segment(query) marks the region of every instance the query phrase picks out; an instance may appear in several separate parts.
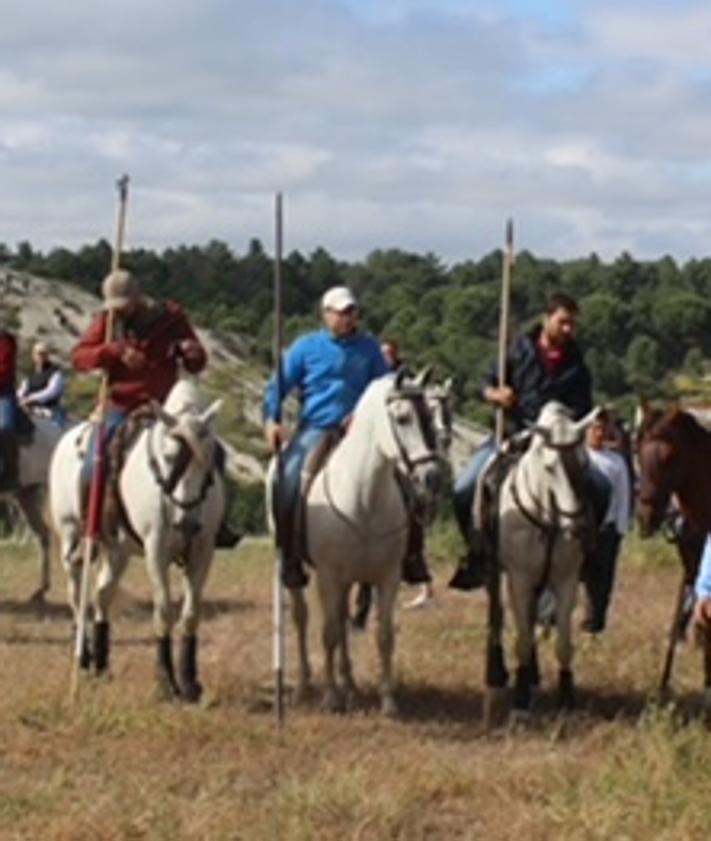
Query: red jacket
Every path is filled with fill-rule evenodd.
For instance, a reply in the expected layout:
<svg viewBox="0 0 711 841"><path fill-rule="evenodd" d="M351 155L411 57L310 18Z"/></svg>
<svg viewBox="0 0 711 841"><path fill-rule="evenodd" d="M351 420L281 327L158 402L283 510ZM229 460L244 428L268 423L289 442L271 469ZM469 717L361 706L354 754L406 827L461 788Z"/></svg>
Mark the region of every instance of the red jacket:
<svg viewBox="0 0 711 841"><path fill-rule="evenodd" d="M4 330L0 330L0 394L15 393L16 358L17 349L15 337L10 333Z"/></svg>
<svg viewBox="0 0 711 841"><path fill-rule="evenodd" d="M180 305L170 302L158 304L150 302L144 305L127 320L120 319L116 322L113 341L105 342L107 312L101 313L88 328L72 352L72 361L76 370L84 372L99 369L105 370L109 377L109 402L114 408L129 411L153 399L163 402L178 378L179 343L188 338L199 343L199 352L194 358L182 360L186 370L196 374L206 366L207 355ZM127 345L145 353L146 363L142 369L132 370L120 360Z"/></svg>

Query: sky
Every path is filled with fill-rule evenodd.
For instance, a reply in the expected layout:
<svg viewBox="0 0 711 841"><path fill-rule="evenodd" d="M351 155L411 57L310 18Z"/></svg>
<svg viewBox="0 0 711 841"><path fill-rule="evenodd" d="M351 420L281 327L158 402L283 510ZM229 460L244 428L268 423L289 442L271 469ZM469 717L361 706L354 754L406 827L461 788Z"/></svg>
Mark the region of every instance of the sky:
<svg viewBox="0 0 711 841"><path fill-rule="evenodd" d="M514 218L516 245L543 257L568 258L596 253L611 260L625 250L643 260L670 254L680 261L711 254L711 7L705 0L143 0L107 4L94 0L0 0L0 241L14 246L23 239L44 250L114 239L118 175L131 175L126 246L157 248L222 239L240 254L254 236L273 252L275 192L284 193L284 248L308 255L319 245L340 259L359 260L378 247L436 254L446 262L476 259L502 244L506 218Z"/></svg>

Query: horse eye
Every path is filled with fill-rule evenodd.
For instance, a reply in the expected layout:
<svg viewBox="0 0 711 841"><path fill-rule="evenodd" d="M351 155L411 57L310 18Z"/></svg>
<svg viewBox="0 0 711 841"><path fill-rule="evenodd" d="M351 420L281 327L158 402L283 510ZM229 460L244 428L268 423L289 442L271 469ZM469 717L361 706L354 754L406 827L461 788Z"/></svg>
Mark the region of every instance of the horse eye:
<svg viewBox="0 0 711 841"><path fill-rule="evenodd" d="M411 423L412 419L410 413L406 410L399 412L395 413L395 421L400 425L406 425Z"/></svg>

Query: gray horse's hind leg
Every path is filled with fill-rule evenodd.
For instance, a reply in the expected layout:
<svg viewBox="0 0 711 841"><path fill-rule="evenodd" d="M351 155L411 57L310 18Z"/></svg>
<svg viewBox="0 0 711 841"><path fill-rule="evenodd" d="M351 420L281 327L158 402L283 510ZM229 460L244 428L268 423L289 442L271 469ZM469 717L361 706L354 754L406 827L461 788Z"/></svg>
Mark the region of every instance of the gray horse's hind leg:
<svg viewBox="0 0 711 841"><path fill-rule="evenodd" d="M17 499L28 524L38 540L40 546L41 556L40 587L31 595L29 602L43 602L45 596L49 591L51 584L50 530L46 521L44 508L45 496L44 490L39 484L31 487L23 488L17 493Z"/></svg>
<svg viewBox="0 0 711 841"><path fill-rule="evenodd" d="M336 650L342 648L345 625L345 619L343 615L344 606L347 602L349 587L333 581L322 573L317 577L323 617L322 641L324 649L325 692L322 704L324 709L330 712L342 712L345 708L345 699L336 682L335 669L335 660Z"/></svg>

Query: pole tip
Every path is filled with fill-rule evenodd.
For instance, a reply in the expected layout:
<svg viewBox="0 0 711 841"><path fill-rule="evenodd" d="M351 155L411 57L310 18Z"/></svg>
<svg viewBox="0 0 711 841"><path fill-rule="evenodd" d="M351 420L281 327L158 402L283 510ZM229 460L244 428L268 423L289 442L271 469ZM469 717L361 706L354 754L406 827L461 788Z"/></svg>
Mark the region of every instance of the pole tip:
<svg viewBox="0 0 711 841"><path fill-rule="evenodd" d="M506 242L510 247L513 243L513 219L508 217L506 224Z"/></svg>

